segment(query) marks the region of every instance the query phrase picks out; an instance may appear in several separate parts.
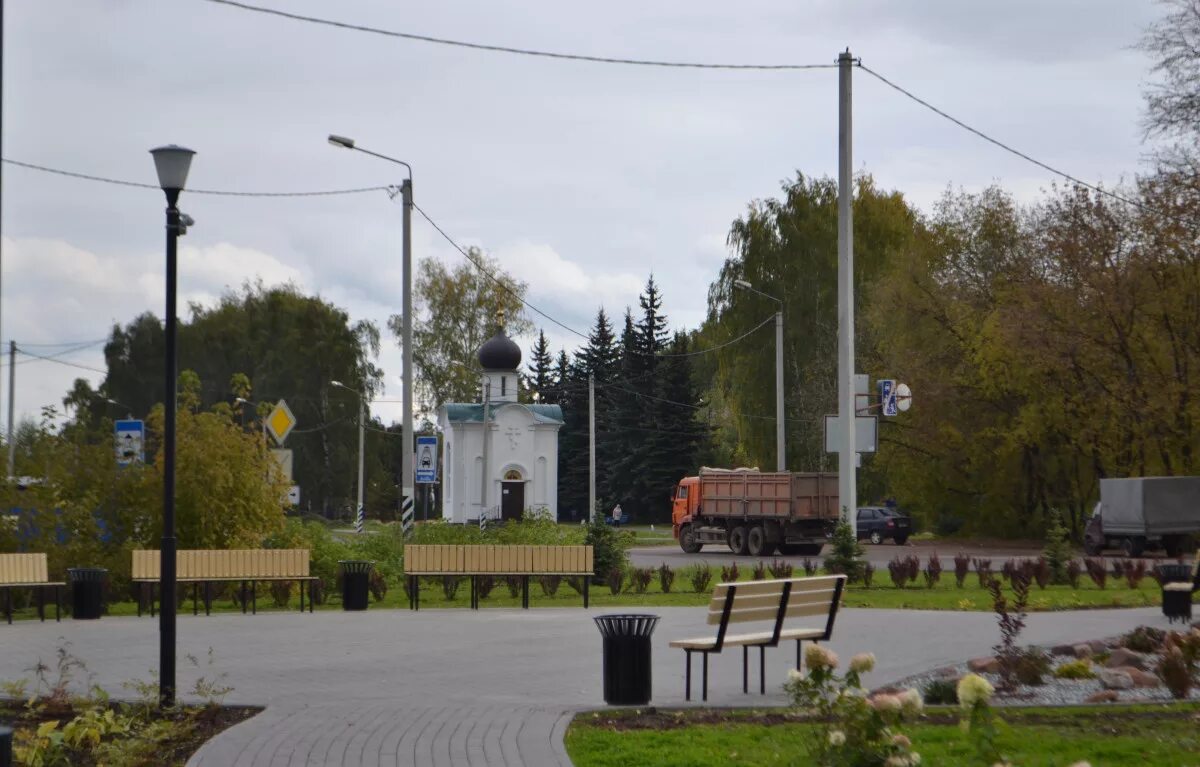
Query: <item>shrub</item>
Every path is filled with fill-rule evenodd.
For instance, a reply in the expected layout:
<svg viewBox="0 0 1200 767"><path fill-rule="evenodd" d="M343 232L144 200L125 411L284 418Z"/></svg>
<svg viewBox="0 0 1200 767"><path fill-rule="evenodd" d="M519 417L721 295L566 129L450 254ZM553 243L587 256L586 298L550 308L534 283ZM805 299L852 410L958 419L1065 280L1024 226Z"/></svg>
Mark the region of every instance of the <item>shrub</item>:
<svg viewBox="0 0 1200 767"><path fill-rule="evenodd" d="M523 584L521 576L511 576L504 576L504 582L511 598L517 598L521 596Z"/></svg>
<svg viewBox="0 0 1200 767"><path fill-rule="evenodd" d="M280 608L287 607L290 601L293 581L271 581L269 588L271 597L275 606Z"/></svg>
<svg viewBox="0 0 1200 767"><path fill-rule="evenodd" d="M764 563L760 560L754 566L752 573L752 580L758 581L765 580L766 578L767 569Z"/></svg>
<svg viewBox="0 0 1200 767"><path fill-rule="evenodd" d="M1079 562L1074 559L1070 559L1066 566L1066 577L1069 584L1072 589L1078 589L1080 584L1080 577L1082 573L1082 568Z"/></svg>
<svg viewBox="0 0 1200 767"><path fill-rule="evenodd" d="M1050 580L1056 584L1062 584L1068 581L1068 563L1072 561L1073 557L1068 538L1068 532L1062 521L1062 514L1057 510L1051 510L1048 528L1046 534L1046 543L1042 557L1048 568ZM1039 577L1038 581L1040 589L1044 587Z"/></svg>
<svg viewBox="0 0 1200 767"><path fill-rule="evenodd" d="M629 538L614 527L609 525L598 515L595 521L586 526L585 544L593 546L594 575L605 580L614 569L624 572L628 564L627 550Z"/></svg>
<svg viewBox="0 0 1200 767"><path fill-rule="evenodd" d="M487 599L497 584L496 580L492 575L478 577L476 583L477 595L479 599Z"/></svg>
<svg viewBox="0 0 1200 767"><path fill-rule="evenodd" d="M558 590L562 581L562 576L558 575L544 575L539 577L538 581L544 595L550 597L554 597Z"/></svg>
<svg viewBox="0 0 1200 767"><path fill-rule="evenodd" d="M995 655L999 662L999 672L1001 684L1005 689L1011 689L1018 680L1024 654L1016 645L1016 641L1024 627L1029 590L1028 584L1018 579L1013 583L1014 601L1010 603L1003 593L1001 582L995 578L990 578L987 585L993 601L993 608L996 615L1001 634L1001 641L994 649Z"/></svg>
<svg viewBox="0 0 1200 767"><path fill-rule="evenodd" d="M1192 671L1179 647L1171 646L1163 655L1156 666L1156 673L1175 699L1188 699L1192 682Z"/></svg>
<svg viewBox="0 0 1200 767"><path fill-rule="evenodd" d="M582 595L584 590L584 579L579 576L570 576L566 578L567 585L577 594Z"/></svg>
<svg viewBox="0 0 1200 767"><path fill-rule="evenodd" d="M721 582L727 583L730 582L737 582L740 576L740 572L737 563L733 562L728 566L721 566Z"/></svg>
<svg viewBox="0 0 1200 767"><path fill-rule="evenodd" d="M1048 655L1035 648L1027 648L1017 656L1014 668L1014 677L1021 685L1038 686L1044 684L1044 676L1050 672L1051 662Z"/></svg>
<svg viewBox="0 0 1200 767"><path fill-rule="evenodd" d="M618 568L614 568L607 573L606 582L610 589L613 595L620 594L623 588L625 579L625 575L624 571Z"/></svg>
<svg viewBox="0 0 1200 767"><path fill-rule="evenodd" d="M1139 588L1141 582L1145 577L1147 572L1146 563L1141 559L1128 562L1124 569L1124 576L1128 586L1131 590L1135 590Z"/></svg>
<svg viewBox="0 0 1200 767"><path fill-rule="evenodd" d="M942 565L936 551L929 556L924 572L927 588L934 588L940 579L942 571Z"/></svg>
<svg viewBox="0 0 1200 767"><path fill-rule="evenodd" d="M960 589L964 587L965 580L969 572L970 563L970 559L965 553L959 552L954 558L955 569L956 587Z"/></svg>
<svg viewBox="0 0 1200 767"><path fill-rule="evenodd" d="M772 578L779 579L792 578L794 571L793 566L789 563L779 559L775 559L769 567Z"/></svg>
<svg viewBox="0 0 1200 767"><path fill-rule="evenodd" d="M867 588L871 588L874 575L876 571L876 567L870 562L864 559L862 571L862 577L863 585Z"/></svg>
<svg viewBox="0 0 1200 767"><path fill-rule="evenodd" d="M710 566L706 563L694 567L690 574L690 581L694 592L699 593L704 593L708 591L712 576L712 572Z"/></svg>
<svg viewBox="0 0 1200 767"><path fill-rule="evenodd" d="M266 538L263 544L265 548L301 548L310 550L310 572L312 576L319 578L323 588L322 594L337 591L339 568L338 561L355 558L352 549L332 536L328 528L320 522L302 522L292 518L286 522L282 530Z"/></svg>
<svg viewBox="0 0 1200 767"><path fill-rule="evenodd" d="M956 680L950 679L933 679L926 684L922 692L925 703L931 705L956 705L958 701Z"/></svg>
<svg viewBox="0 0 1200 767"><path fill-rule="evenodd" d="M1095 585L1101 590L1105 589L1108 575L1106 565L1102 559L1087 558L1084 561L1085 568L1089 576Z"/></svg>
<svg viewBox="0 0 1200 767"><path fill-rule="evenodd" d="M375 569L372 569L369 574L368 587L372 596L376 602L382 602L385 598L389 588L388 582L382 573Z"/></svg>
<svg viewBox="0 0 1200 767"><path fill-rule="evenodd" d="M806 557L802 562L802 567L807 577L811 577L816 574L818 567L814 561Z"/></svg>
<svg viewBox="0 0 1200 767"><path fill-rule="evenodd" d="M909 569L906 560L900 556L896 556L888 563L888 568L891 579L895 587L899 589L904 588L909 578Z"/></svg>
<svg viewBox="0 0 1200 767"><path fill-rule="evenodd" d="M1119 645L1128 649L1142 653L1156 652L1161 648L1166 637L1166 631L1150 626L1139 626L1121 638Z"/></svg>
<svg viewBox="0 0 1200 767"><path fill-rule="evenodd" d="M989 588L989 584L996 579L992 572L992 563L991 559L983 558L975 558L973 562L978 578L980 587L985 589Z"/></svg>
<svg viewBox="0 0 1200 767"><path fill-rule="evenodd" d="M1053 674L1055 678L1078 680L1095 678L1095 673L1090 660L1085 658L1064 663L1055 668Z"/></svg>
<svg viewBox="0 0 1200 767"><path fill-rule="evenodd" d="M462 579L458 576L443 576L441 580L442 589L446 600L450 601L454 599Z"/></svg>
<svg viewBox="0 0 1200 767"><path fill-rule="evenodd" d="M664 562L658 569L659 582L662 593L666 594L670 593L675 577L675 573L673 569Z"/></svg>
<svg viewBox="0 0 1200 767"><path fill-rule="evenodd" d="M1112 576L1117 579L1124 577L1125 563L1117 558L1111 561Z"/></svg>
<svg viewBox="0 0 1200 767"><path fill-rule="evenodd" d="M830 555L825 558L825 567L828 572L835 574L846 574L848 582L852 583L860 579L862 570L862 563L865 550L855 538L849 524L843 520L835 527Z"/></svg>
<svg viewBox="0 0 1200 767"><path fill-rule="evenodd" d="M655 570L652 568L633 568L630 577L630 582L635 592L639 594L645 594L650 583L653 579Z"/></svg>

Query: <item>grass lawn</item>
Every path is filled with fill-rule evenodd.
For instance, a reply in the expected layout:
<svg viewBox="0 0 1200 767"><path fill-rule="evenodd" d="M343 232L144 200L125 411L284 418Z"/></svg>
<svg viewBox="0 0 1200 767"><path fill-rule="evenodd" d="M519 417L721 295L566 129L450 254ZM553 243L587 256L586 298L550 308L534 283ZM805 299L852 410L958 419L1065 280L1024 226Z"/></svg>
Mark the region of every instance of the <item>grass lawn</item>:
<svg viewBox="0 0 1200 767"><path fill-rule="evenodd" d="M685 712L663 712L641 723L642 716L623 712L578 715L565 737L567 750L576 767L624 767L628 765L655 765L659 767L680 767L722 765L808 765L804 745L814 726L794 721L783 711L721 711L690 710ZM1125 765L1164 765L1190 767L1200 764L1200 705L1183 704L1073 708L997 709L997 744L1003 755L1021 767L1063 767L1085 759L1095 767L1121 767ZM911 737L923 765L961 767L980 764L959 726L957 709L934 707L920 722L900 728Z"/></svg>

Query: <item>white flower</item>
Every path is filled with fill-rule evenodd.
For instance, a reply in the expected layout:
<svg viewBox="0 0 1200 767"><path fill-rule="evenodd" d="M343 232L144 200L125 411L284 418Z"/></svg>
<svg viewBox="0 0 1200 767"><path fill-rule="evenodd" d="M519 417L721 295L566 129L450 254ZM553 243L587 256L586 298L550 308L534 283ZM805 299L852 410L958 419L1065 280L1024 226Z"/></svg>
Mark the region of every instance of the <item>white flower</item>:
<svg viewBox="0 0 1200 767"><path fill-rule="evenodd" d="M910 763L907 757L902 755L894 755L889 757L884 763L884 767L908 767Z"/></svg>
<svg viewBox="0 0 1200 767"><path fill-rule="evenodd" d="M957 686L957 695L961 708L970 709L978 702L987 703L994 691L993 687L985 678L973 673L969 673L961 678Z"/></svg>
<svg viewBox="0 0 1200 767"><path fill-rule="evenodd" d="M806 647L804 655L804 660L810 669L828 668L832 670L837 667L839 661L837 655L831 651L816 644L811 644Z"/></svg>
<svg viewBox="0 0 1200 767"><path fill-rule="evenodd" d="M804 679L804 675L801 671L794 669L789 669L787 677L789 682L796 682Z"/></svg>
<svg viewBox="0 0 1200 767"><path fill-rule="evenodd" d="M923 710L923 699L921 693L914 688L909 688L899 696L901 701L903 710L906 715L913 716L919 715Z"/></svg>
<svg viewBox="0 0 1200 767"><path fill-rule="evenodd" d="M845 732L838 730L830 731L828 738L830 745L836 747L840 747L845 743L846 739Z"/></svg>
<svg viewBox="0 0 1200 767"><path fill-rule="evenodd" d="M1073 764L1069 767L1092 767L1089 763L1085 761L1080 761Z"/></svg>
<svg viewBox="0 0 1200 767"><path fill-rule="evenodd" d="M871 698L870 703L875 710L882 712L897 712L901 710L902 706L901 699L894 695L882 694Z"/></svg>
<svg viewBox="0 0 1200 767"><path fill-rule="evenodd" d="M858 673L866 673L872 671L875 665L876 659L873 653L860 653L855 655L850 659L849 666L850 671Z"/></svg>
<svg viewBox="0 0 1200 767"><path fill-rule="evenodd" d="M892 744L905 748L909 748L911 746L911 742L909 738L902 734L894 734L891 740Z"/></svg>
<svg viewBox="0 0 1200 767"><path fill-rule="evenodd" d="M919 753L914 752L909 755L909 763L915 767L921 763L921 757Z"/></svg>

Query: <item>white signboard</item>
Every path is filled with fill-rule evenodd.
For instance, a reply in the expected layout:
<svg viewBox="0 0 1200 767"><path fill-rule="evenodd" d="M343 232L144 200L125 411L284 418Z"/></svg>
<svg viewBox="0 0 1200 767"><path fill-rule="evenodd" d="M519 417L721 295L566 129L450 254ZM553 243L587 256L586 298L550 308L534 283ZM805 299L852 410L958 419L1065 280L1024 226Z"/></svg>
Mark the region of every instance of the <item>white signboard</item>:
<svg viewBox="0 0 1200 767"><path fill-rule="evenodd" d="M438 437L434 435L419 435L416 439L416 451L414 456L415 468L415 483L436 483L438 462L437 458L438 444Z"/></svg>
<svg viewBox="0 0 1200 767"><path fill-rule="evenodd" d="M271 451L279 465L280 469L286 480L290 482L293 480L293 453L292 449L282 448L274 448Z"/></svg>
<svg viewBox="0 0 1200 767"><path fill-rule="evenodd" d="M855 451L861 453L873 453L877 451L878 445L878 419L874 416L855 416ZM839 453L842 443L843 428L840 417L836 415L825 415L825 450L829 453Z"/></svg>
<svg viewBox="0 0 1200 767"><path fill-rule="evenodd" d="M296 485L292 485L289 489L287 495L287 503L292 506L298 506L300 502L300 486Z"/></svg>
<svg viewBox="0 0 1200 767"><path fill-rule="evenodd" d="M895 380L891 379L882 379L877 382L879 392L882 416L892 417L898 415L896 384Z"/></svg>
<svg viewBox="0 0 1200 767"><path fill-rule="evenodd" d="M114 442L116 461L119 466L126 466L132 463L144 461L144 422L140 420L120 420L115 422L114 433Z"/></svg>

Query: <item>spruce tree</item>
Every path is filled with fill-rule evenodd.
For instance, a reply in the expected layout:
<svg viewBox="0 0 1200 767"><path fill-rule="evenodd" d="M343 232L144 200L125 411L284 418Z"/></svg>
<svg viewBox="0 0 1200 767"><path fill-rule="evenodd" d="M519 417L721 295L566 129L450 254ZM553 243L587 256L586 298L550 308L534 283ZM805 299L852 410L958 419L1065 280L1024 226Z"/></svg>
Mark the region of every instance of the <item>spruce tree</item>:
<svg viewBox="0 0 1200 767"><path fill-rule="evenodd" d="M554 379L553 363L548 347L548 343L543 330L539 329L538 338L533 348L529 365L529 371L525 379L527 388L537 392L542 401L546 401Z"/></svg>

